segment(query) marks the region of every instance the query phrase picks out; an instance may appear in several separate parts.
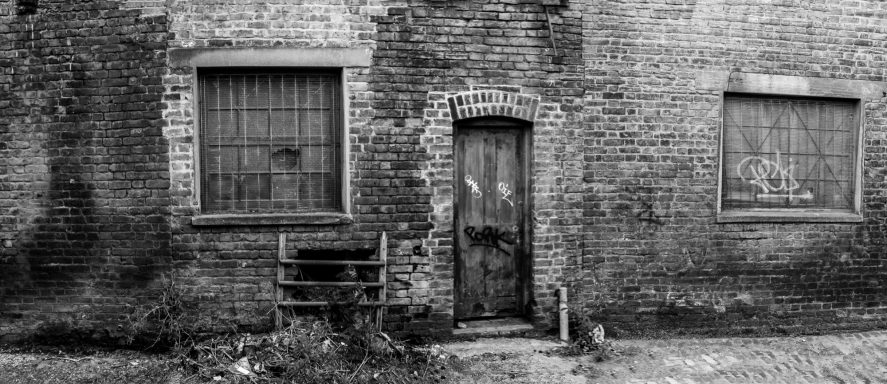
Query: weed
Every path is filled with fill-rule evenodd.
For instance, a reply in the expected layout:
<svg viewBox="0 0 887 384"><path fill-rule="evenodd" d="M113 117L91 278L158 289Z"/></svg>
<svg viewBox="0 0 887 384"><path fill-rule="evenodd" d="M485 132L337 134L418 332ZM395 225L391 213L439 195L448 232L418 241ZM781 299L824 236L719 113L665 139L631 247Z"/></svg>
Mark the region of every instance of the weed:
<svg viewBox="0 0 887 384"><path fill-rule="evenodd" d="M196 328L184 305L182 289L178 286L174 275L162 276L161 285L157 290L156 300L136 307L127 318L124 327L123 337L125 345L142 345L149 349L164 349L171 348L180 349L191 340Z"/></svg>
<svg viewBox="0 0 887 384"><path fill-rule="evenodd" d="M575 315L571 313L570 326L571 333L569 345L552 350L551 353L566 356L588 355L592 356L593 360L599 362L610 360L617 356L624 354L612 341L605 339L604 329L602 325L591 320L590 316L586 314L581 314Z"/></svg>

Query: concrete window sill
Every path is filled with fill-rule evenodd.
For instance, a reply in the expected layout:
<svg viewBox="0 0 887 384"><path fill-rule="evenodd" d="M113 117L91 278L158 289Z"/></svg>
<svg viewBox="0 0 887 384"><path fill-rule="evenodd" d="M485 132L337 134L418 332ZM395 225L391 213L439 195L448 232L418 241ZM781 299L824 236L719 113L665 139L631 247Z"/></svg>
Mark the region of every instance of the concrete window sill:
<svg viewBox="0 0 887 384"><path fill-rule="evenodd" d="M194 226L270 226L293 225L341 225L354 223L351 214L339 213L304 213L302 214L215 214L201 215L192 217L191 224Z"/></svg>
<svg viewBox="0 0 887 384"><path fill-rule="evenodd" d="M835 211L824 211L804 210L800 211L790 210L750 210L746 211L733 211L721 212L717 217L717 223L859 223L863 221L862 215L856 213Z"/></svg>

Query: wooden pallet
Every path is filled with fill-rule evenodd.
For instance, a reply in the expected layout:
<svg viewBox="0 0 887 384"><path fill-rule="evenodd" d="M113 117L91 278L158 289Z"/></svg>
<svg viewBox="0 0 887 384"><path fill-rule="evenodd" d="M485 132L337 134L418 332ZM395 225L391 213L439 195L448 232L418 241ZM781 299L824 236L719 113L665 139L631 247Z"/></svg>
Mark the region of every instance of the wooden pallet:
<svg viewBox="0 0 887 384"><path fill-rule="evenodd" d="M282 308L305 307L321 307L339 303L332 303L325 301L296 301L284 299L284 292L286 287L345 287L359 286L379 289L379 300L357 303L361 307L374 307L376 323L381 331L382 309L386 304L387 290L386 278L387 268L387 233L383 232L381 236L377 254L380 260L328 260L290 259L286 258L285 246L287 233L280 233L278 241L277 275L275 287L275 324L278 330L283 326L283 320ZM374 282L309 281L294 281L285 279L287 267L297 267L302 265L325 266L374 266L379 268L378 281Z"/></svg>

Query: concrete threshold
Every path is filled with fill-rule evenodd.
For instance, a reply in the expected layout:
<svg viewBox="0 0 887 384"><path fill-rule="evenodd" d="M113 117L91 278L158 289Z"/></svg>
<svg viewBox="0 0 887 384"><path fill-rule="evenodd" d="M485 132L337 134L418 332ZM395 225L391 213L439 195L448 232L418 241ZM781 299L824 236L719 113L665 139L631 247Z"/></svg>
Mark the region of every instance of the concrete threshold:
<svg viewBox="0 0 887 384"><path fill-rule="evenodd" d="M457 323L459 325L464 325L464 328L460 327L453 329L453 336L483 336L487 337L494 336L515 336L530 333L534 333L535 329L529 321L524 318L503 318L475 320L464 320Z"/></svg>

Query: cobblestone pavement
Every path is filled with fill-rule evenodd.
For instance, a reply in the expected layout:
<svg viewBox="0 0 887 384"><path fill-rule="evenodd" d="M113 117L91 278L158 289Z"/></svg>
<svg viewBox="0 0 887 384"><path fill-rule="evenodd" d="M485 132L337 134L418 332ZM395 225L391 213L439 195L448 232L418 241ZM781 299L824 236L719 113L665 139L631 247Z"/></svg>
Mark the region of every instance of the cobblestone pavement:
<svg viewBox="0 0 887 384"><path fill-rule="evenodd" d="M636 352L596 365L596 375L586 375L591 383L841 383L887 383L887 330L822 336L767 338L679 339L665 340L625 340L617 342L624 350Z"/></svg>
<svg viewBox="0 0 887 384"><path fill-rule="evenodd" d="M493 349L503 351L507 356L497 359L476 355L475 361L463 383L543 383L578 382L608 384L613 383L652 383L656 384L699 383L887 383L887 330L819 336L754 338L702 338L647 340L617 340L615 344L619 352L610 360L595 362L595 356L563 357L557 364L557 374L549 367L538 368L545 373L536 377L532 372L537 370L527 363L531 361L540 363L553 356L538 345L529 344L523 339L513 339L516 346L525 345L524 352L500 345ZM464 352L455 348L454 353L461 356ZM515 364L507 364L506 360L512 360Z"/></svg>

